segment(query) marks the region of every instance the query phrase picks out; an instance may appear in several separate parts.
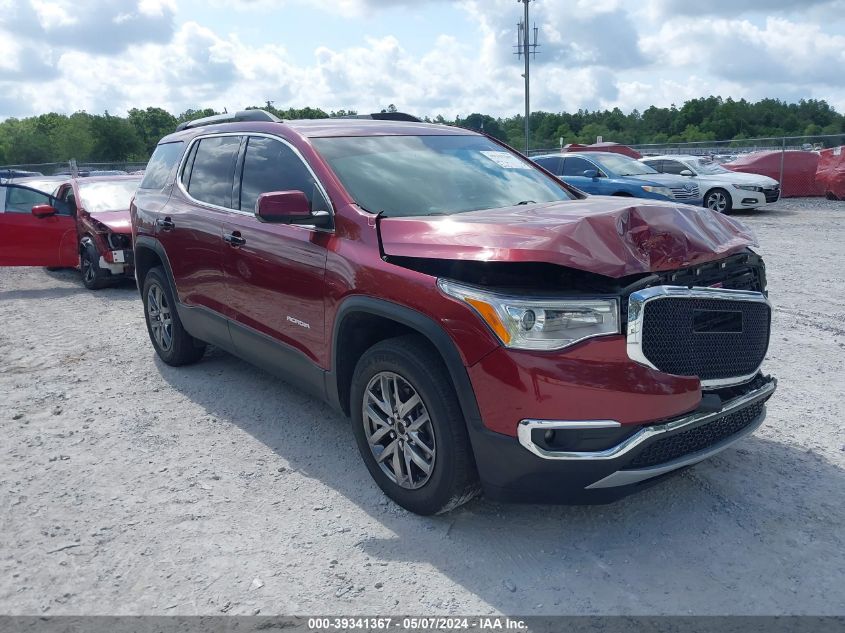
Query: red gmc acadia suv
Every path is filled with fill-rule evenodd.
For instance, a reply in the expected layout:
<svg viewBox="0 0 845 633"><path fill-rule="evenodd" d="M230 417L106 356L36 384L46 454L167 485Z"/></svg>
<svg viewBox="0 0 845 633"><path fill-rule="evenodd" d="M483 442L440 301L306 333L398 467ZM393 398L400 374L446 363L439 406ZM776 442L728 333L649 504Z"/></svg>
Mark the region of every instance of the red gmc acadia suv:
<svg viewBox="0 0 845 633"><path fill-rule="evenodd" d="M360 453L377 484L396 503L418 514L433 514L454 508L481 490L492 498L523 501L609 501L718 452L760 426L777 381L759 372L768 346L771 312L765 289L765 270L750 232L736 220L703 208L652 201L586 196L494 139L467 130L421 122L404 114L284 122L263 111L252 110L188 122L158 144L131 208L136 271L151 341L160 358L171 366L197 362L209 343L242 357L331 402L351 418Z"/></svg>

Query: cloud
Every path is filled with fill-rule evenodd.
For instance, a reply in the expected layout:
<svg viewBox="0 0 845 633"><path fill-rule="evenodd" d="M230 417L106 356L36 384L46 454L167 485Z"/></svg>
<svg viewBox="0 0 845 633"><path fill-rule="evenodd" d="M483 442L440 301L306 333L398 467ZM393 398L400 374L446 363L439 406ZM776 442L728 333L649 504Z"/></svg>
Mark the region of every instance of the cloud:
<svg viewBox="0 0 845 633"><path fill-rule="evenodd" d="M279 107L312 105L324 108L373 111L393 103L402 110L425 115L465 116L475 111L507 116L523 110L522 63L512 55L520 6L513 0L454 0L467 17L469 27L459 34L447 26L424 47L401 30L371 38L361 34L390 9L395 20L423 5L447 4L448 0L208 0L208 10L176 24L177 0L88 0L0 0L0 117L57 110L123 113L131 107L161 106L175 112L201 107L237 109L271 100ZM692 15L679 0L649 0L636 4L623 0L542 0L531 4L532 17L540 27L540 52L532 68L532 108L553 111L620 107L624 111L674 103L712 94L735 97L826 98L837 108L845 109L845 88L840 77L845 58L845 31L835 20L815 19L812 13L793 16L794 3L778 0L766 4L782 9L770 16L754 13L765 3L748 0L700 2L702 13ZM257 40L252 29L227 31L234 8L244 23L270 25L284 12L320 10L346 16L349 33L332 39L332 45L309 48L290 41L292 52L278 39ZM829 12L845 0L808 0L809 11ZM216 11L228 19L214 28L204 19Z"/></svg>
<svg viewBox="0 0 845 633"><path fill-rule="evenodd" d="M665 16L699 16L703 15L736 16L749 13L761 13L769 15L781 12L805 12L812 7L820 7L833 10L844 8L842 0L801 0L797 2L793 0L708 0L704 2L691 2L687 0L651 0L651 4L656 11Z"/></svg>
<svg viewBox="0 0 845 633"><path fill-rule="evenodd" d="M845 35L831 35L824 32L819 25L789 21L783 18L769 17L761 27L747 20L712 18L692 18L674 21L663 26L657 34L643 38L642 47L654 57L661 57L669 65L678 68L694 68L725 80L741 82L748 86L777 83L810 86L824 84L839 87L842 83L842 69L845 64Z"/></svg>
<svg viewBox="0 0 845 633"><path fill-rule="evenodd" d="M175 5L173 0L143 0L131 2L114 2L110 0L89 0L83 3L72 0L31 0L27 2L10 3L0 11L0 28L41 47L49 47L55 49L79 50L108 55L124 52L129 46L145 43L167 43L173 35Z"/></svg>

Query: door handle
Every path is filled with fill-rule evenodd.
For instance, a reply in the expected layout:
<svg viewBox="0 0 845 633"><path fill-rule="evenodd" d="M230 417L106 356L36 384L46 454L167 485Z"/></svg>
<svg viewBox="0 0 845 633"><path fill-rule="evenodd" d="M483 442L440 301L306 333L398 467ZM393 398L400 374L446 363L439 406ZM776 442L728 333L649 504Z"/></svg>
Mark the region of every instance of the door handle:
<svg viewBox="0 0 845 633"><path fill-rule="evenodd" d="M239 231L233 231L232 233L223 235L223 240L233 247L238 247L243 245L246 243L246 239L242 237Z"/></svg>
<svg viewBox="0 0 845 633"><path fill-rule="evenodd" d="M164 231L169 231L175 228L175 224L170 217L166 217L163 219L157 218L155 222L156 226L160 228Z"/></svg>

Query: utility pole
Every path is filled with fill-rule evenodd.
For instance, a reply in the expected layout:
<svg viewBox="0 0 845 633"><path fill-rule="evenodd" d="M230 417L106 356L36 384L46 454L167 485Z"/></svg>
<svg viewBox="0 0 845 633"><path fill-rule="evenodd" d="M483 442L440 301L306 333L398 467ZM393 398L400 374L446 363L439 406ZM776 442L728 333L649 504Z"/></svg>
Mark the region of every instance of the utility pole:
<svg viewBox="0 0 845 633"><path fill-rule="evenodd" d="M530 56L532 55L536 58L538 43L537 44L538 28L535 23L533 29L529 30L529 4L532 0L517 0L518 3L524 4L524 19L517 24L518 38L518 42L515 53L519 59L524 56L525 106L525 154L528 155L530 147ZM533 31L533 42L531 37Z"/></svg>

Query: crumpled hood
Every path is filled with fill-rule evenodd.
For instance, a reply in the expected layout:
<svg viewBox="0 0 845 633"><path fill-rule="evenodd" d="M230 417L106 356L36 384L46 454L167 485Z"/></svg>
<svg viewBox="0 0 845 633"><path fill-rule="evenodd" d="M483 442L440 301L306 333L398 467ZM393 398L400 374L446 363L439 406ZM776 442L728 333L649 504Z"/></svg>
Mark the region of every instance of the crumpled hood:
<svg viewBox="0 0 845 633"><path fill-rule="evenodd" d="M382 218L379 224L383 250L389 256L459 260L527 262L546 262L613 277L675 269L722 258L756 244L753 232L737 220L702 207L636 199L599 196L590 196L585 199L462 213L446 216Z"/></svg>
<svg viewBox="0 0 845 633"><path fill-rule="evenodd" d="M91 213L91 217L105 225L112 231L116 233L131 234L131 220L129 210L120 210L118 211L107 211Z"/></svg>

